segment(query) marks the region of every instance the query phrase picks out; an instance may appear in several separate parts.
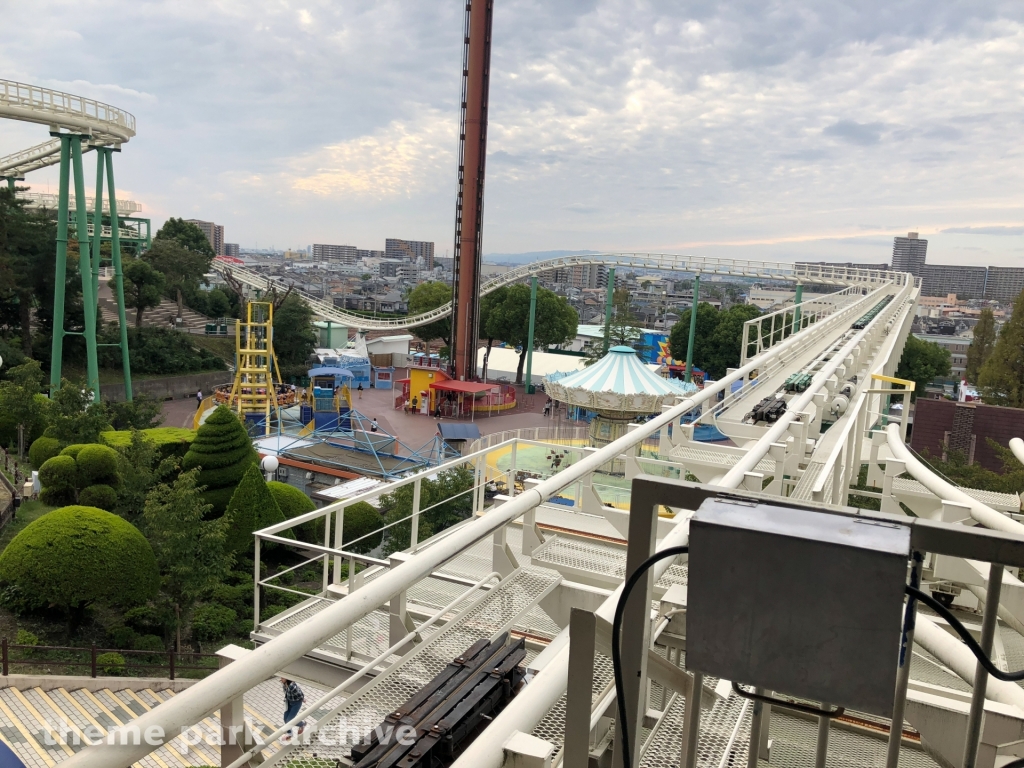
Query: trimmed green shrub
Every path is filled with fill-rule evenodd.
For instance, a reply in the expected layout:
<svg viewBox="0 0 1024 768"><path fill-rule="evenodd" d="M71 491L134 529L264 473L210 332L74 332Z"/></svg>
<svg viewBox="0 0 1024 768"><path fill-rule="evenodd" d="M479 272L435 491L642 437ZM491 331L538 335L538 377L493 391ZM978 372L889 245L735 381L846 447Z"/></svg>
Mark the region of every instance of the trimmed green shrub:
<svg viewBox="0 0 1024 768"><path fill-rule="evenodd" d="M136 639L134 645L134 650L144 651L156 653L162 653L166 651L166 644L162 638L154 634L145 634Z"/></svg>
<svg viewBox="0 0 1024 768"><path fill-rule="evenodd" d="M117 493L114 488L109 485L103 484L96 484L87 487L80 492L78 501L81 505L95 507L107 511L113 511L117 503Z"/></svg>
<svg viewBox="0 0 1024 768"><path fill-rule="evenodd" d="M87 443L80 443L76 444L72 444L67 446L61 450L59 455L64 456L69 456L77 461L78 454L86 447L90 444Z"/></svg>
<svg viewBox="0 0 1024 768"><path fill-rule="evenodd" d="M361 539L351 546L351 550L360 553L367 553L379 546L383 538L383 531L365 538L361 538L382 528L385 522L379 511L372 505L367 502L358 502L345 508L343 528L343 546L347 546L352 540Z"/></svg>
<svg viewBox="0 0 1024 768"><path fill-rule="evenodd" d="M286 519L292 519L315 510L316 506L308 496L293 486L277 481L269 481L267 486L281 510ZM292 529L299 539L312 543L322 543L324 526L323 519L307 523Z"/></svg>
<svg viewBox="0 0 1024 768"><path fill-rule="evenodd" d="M253 532L284 521L284 516L258 467L254 464L248 467L232 497L225 513L231 522L224 548L229 552L241 552L250 551L253 546ZM284 532L280 535L286 535L291 532ZM264 544L265 549L272 548Z"/></svg>
<svg viewBox="0 0 1024 768"><path fill-rule="evenodd" d="M224 606L209 603L199 606L195 611L192 618L192 634L198 641L213 641L223 638L232 628L237 620L236 612Z"/></svg>
<svg viewBox="0 0 1024 768"><path fill-rule="evenodd" d="M16 636L15 645L32 646L39 645L40 641L38 636L26 630L19 629Z"/></svg>
<svg viewBox="0 0 1024 768"><path fill-rule="evenodd" d="M61 505L72 503L76 500L76 490L79 483L79 478L76 461L72 456L58 455L46 460L39 469L39 478L43 488L41 499L44 503L51 505Z"/></svg>
<svg viewBox="0 0 1024 768"><path fill-rule="evenodd" d="M140 430L145 439L157 449L160 459L164 459L173 456L184 457L196 436L196 430L191 429L167 427L157 427ZM108 431L101 433L100 438L103 443L115 449L129 446L131 442L131 430L122 431Z"/></svg>
<svg viewBox="0 0 1024 768"><path fill-rule="evenodd" d="M182 469L202 468L197 483L205 487L204 500L213 506L213 515L223 514L228 506L234 491L248 468L255 468L258 463L258 457L244 426L235 414L225 406L219 406L200 427L182 462Z"/></svg>
<svg viewBox="0 0 1024 768"><path fill-rule="evenodd" d="M117 453L110 447L99 444L90 444L82 447L75 458L82 484L87 485L103 484L108 485L116 485L118 481L117 472Z"/></svg>
<svg viewBox="0 0 1024 768"><path fill-rule="evenodd" d="M107 675L123 675L125 671L126 663L124 656L115 652L108 652L98 655L96 659L97 668Z"/></svg>
<svg viewBox="0 0 1024 768"><path fill-rule="evenodd" d="M59 441L51 437L40 437L31 444L29 451L29 457L32 465L38 469L47 461L60 453L60 446Z"/></svg>
<svg viewBox="0 0 1024 768"><path fill-rule="evenodd" d="M132 649L138 637L138 633L130 627L126 626L118 626L108 631L109 640L111 645L115 648L120 649Z"/></svg>
<svg viewBox="0 0 1024 768"><path fill-rule="evenodd" d="M85 609L94 602L125 606L141 603L153 597L159 589L159 573L151 546L139 530L118 516L93 507L69 506L48 513L27 525L10 543L0 555L0 585L16 586L30 603L39 606L51 605L63 611L68 619L68 630L73 630L84 616Z"/></svg>

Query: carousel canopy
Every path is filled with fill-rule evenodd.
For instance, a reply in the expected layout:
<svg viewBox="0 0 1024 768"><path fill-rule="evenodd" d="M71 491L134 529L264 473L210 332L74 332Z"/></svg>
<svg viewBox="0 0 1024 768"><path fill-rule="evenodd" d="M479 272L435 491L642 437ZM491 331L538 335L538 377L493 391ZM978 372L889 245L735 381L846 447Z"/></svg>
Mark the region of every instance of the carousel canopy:
<svg viewBox="0 0 1024 768"><path fill-rule="evenodd" d="M610 348L607 355L591 366L563 377L550 377L545 379L546 392L556 400L594 410L625 413L650 413L660 410L661 406L696 390L695 385L663 378L655 373L642 361L630 346L616 346Z"/></svg>

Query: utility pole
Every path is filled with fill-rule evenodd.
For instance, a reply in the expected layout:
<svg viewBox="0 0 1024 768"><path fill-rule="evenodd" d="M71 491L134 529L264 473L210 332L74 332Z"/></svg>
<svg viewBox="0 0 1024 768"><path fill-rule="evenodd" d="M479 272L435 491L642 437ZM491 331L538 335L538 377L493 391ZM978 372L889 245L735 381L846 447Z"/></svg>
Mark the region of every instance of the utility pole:
<svg viewBox="0 0 1024 768"><path fill-rule="evenodd" d="M693 366L693 352L695 341L695 335L699 292L700 274L697 272L693 284L693 290L688 345L686 359L686 369L685 380L688 384L692 382Z"/></svg>

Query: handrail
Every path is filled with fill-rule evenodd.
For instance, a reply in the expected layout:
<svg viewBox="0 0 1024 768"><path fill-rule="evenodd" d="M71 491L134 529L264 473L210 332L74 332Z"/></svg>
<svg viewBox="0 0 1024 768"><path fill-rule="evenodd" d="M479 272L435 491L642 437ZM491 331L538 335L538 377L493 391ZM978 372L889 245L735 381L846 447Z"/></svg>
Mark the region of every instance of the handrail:
<svg viewBox="0 0 1024 768"><path fill-rule="evenodd" d="M813 265L781 265L777 263L667 254L617 253L603 253L593 255L561 257L535 262L518 267L489 280L480 287L481 296L532 275L569 267L587 265L621 266L642 269L697 272L703 274L717 274L792 282L811 282L835 285L861 284L902 286L909 283L910 274ZM292 292L300 295L318 315L351 327L370 330L392 330L417 327L448 316L452 310L451 302L418 315L389 319L368 318L338 309L330 303L291 286ZM263 290L288 288L283 281L215 258L212 268L219 273L231 276L252 287Z"/></svg>
<svg viewBox="0 0 1024 768"><path fill-rule="evenodd" d="M1020 438L1012 438L1009 442L1009 447L1016 458L1024 465L1024 441Z"/></svg>
<svg viewBox="0 0 1024 768"><path fill-rule="evenodd" d="M83 130L101 140L117 142L128 142L135 134L136 120L132 114L111 105L91 99L38 86L0 79L0 116L65 128L76 132Z"/></svg>

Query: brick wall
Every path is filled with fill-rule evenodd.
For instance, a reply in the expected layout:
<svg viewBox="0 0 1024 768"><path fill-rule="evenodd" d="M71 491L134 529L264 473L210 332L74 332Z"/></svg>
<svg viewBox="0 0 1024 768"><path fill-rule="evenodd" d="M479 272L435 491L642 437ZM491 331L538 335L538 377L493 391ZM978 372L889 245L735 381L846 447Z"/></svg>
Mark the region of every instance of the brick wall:
<svg viewBox="0 0 1024 768"><path fill-rule="evenodd" d="M911 435L911 448L920 453L927 449L932 456L941 457L947 446L960 451L970 459L973 450L973 462L993 471L1002 472L1004 467L1001 460L985 439L991 438L1004 447L1008 447L1009 440L1014 437L1024 437L1024 409L969 403L961 403L945 400L931 400L919 399L916 403L913 428Z"/></svg>

